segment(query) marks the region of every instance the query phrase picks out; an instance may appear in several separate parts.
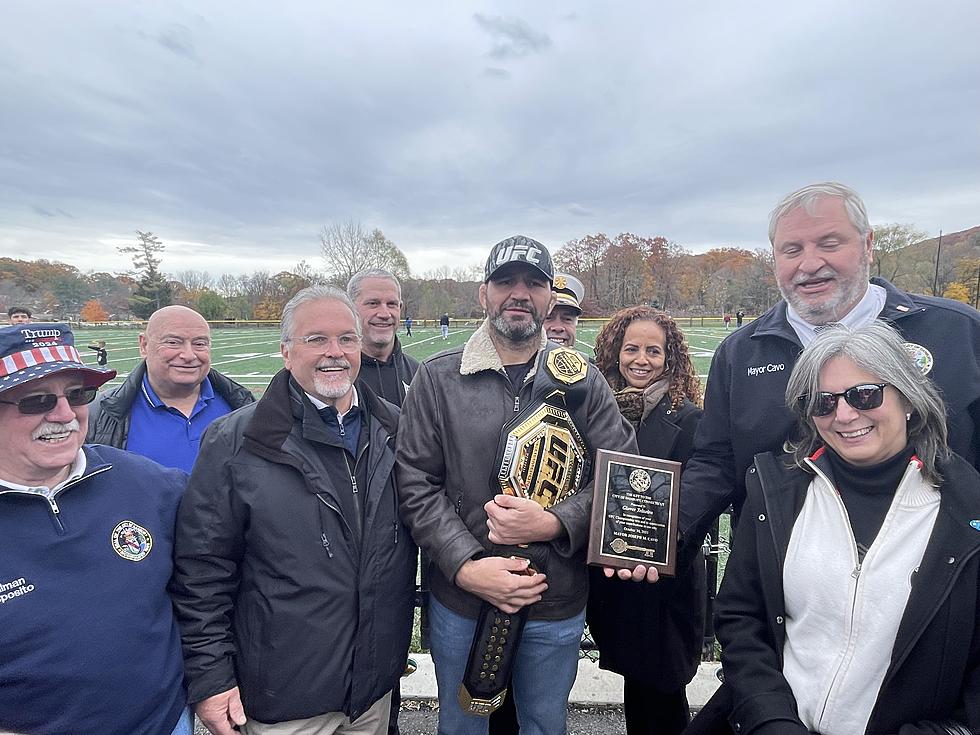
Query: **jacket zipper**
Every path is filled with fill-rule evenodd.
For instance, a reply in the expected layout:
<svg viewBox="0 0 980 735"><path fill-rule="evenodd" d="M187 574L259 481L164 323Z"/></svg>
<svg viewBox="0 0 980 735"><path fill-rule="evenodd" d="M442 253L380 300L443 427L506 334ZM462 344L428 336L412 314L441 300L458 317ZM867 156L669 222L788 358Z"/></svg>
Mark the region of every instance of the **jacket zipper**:
<svg viewBox="0 0 980 735"><path fill-rule="evenodd" d="M349 524L339 509L324 498L321 493L317 492L315 494L319 501L325 506L337 514L344 523L350 528ZM331 543L325 533L322 520L321 518L321 544L327 553L329 558L332 558L334 555L330 547Z"/></svg>
<svg viewBox="0 0 980 735"><path fill-rule="evenodd" d="M60 508L57 502L57 496L67 489L80 482L102 473L111 469L111 465L107 465L72 480L66 483L54 493L47 495L39 495L44 499L53 515L59 531L63 533L66 530L60 518ZM12 494L27 495L37 497L39 493L25 493L21 491L11 490Z"/></svg>
<svg viewBox="0 0 980 735"><path fill-rule="evenodd" d="M830 699L835 690L843 668L851 659L849 652L854 632L854 620L861 589L861 573L863 564L858 555L857 545L847 511L839 494L823 473L817 470L819 478L833 488L836 506L842 517L849 534L851 541L850 549L852 553L853 566L850 576L855 580L851 598L850 611L847 622L846 646L828 687L817 720L818 729L823 725ZM882 524L882 529L887 521L887 514Z"/></svg>

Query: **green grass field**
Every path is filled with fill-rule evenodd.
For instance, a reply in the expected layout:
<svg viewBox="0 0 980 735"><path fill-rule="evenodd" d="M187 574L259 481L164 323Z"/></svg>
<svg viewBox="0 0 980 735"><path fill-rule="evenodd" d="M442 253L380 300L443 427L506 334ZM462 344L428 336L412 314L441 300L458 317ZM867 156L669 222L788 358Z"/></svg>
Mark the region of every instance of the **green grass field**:
<svg viewBox="0 0 980 735"><path fill-rule="evenodd" d="M212 330L212 366L250 389L257 395L262 393L274 374L283 367L279 347L279 330L272 327L246 327L242 328L216 328ZM118 371L118 376L110 385L120 383L140 360L137 340L138 328L100 327L76 329L76 344L86 363L95 364L95 353L85 347L96 340L105 340L108 353L109 365ZM442 339L438 328L416 328L410 338L399 332L399 337L406 352L420 360L444 350L464 344L473 332L473 328L452 328L448 342ZM695 366L704 383L714 350L727 334L722 325L684 327ZM597 325L579 327L577 334L579 350L590 353L598 331ZM419 650L418 623L416 619L412 651ZM722 537L728 539L728 516L722 519ZM722 575L728 554L724 552L720 558L719 581Z"/></svg>
<svg viewBox="0 0 980 735"><path fill-rule="evenodd" d="M283 366L279 350L279 331L274 328L249 327L212 329L212 366L257 393L262 393L272 377ZM86 363L95 364L95 352L87 350L86 346L96 340L105 340L108 353L109 365L120 373L113 383L121 382L139 361L137 338L139 330L132 328L102 327L98 328L79 328L76 333L76 344ZM448 341L442 339L437 328L415 328L411 337L398 334L406 353L421 360L446 349L464 344L473 332L473 328L453 328ZM722 326L714 327L690 327L685 329L695 366L703 380L706 376L713 351L727 333ZM592 326L579 328L577 348L585 352L591 352L598 329Z"/></svg>

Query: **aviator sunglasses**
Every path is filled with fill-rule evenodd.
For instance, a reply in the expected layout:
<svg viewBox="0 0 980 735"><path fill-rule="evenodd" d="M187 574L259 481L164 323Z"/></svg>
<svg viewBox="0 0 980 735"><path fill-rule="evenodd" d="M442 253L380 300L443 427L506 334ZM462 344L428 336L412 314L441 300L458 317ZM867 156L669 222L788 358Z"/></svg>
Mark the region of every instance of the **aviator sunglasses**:
<svg viewBox="0 0 980 735"><path fill-rule="evenodd" d="M848 405L858 410L869 410L881 407L883 400L884 388L890 384L883 383L879 384L863 384L854 386L838 393L826 392L817 392L813 405L811 415L817 417L822 417L830 415L836 410L839 398L843 397ZM804 395L798 398L798 406L801 412L805 413L808 396Z"/></svg>
<svg viewBox="0 0 980 735"><path fill-rule="evenodd" d="M17 401L0 400L0 403L15 405L21 414L28 415L36 415L48 413L56 407L60 394L45 393L25 397ZM63 394L69 405L75 407L91 403L95 398L98 392L98 387L80 387L70 389Z"/></svg>

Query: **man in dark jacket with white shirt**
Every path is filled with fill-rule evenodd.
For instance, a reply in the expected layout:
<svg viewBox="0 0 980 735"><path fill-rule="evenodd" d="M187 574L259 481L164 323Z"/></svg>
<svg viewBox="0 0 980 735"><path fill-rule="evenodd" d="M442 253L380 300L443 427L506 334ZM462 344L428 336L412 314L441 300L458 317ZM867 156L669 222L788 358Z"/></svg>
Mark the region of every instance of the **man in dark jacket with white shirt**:
<svg viewBox="0 0 980 735"><path fill-rule="evenodd" d="M783 399L787 381L799 354L823 325L839 322L855 328L880 318L892 324L905 338L906 346L923 371L939 386L947 405L950 449L980 469L980 313L968 306L948 299L905 293L884 279L869 277L873 251L873 234L864 204L855 190L833 181L808 186L786 196L771 213L769 235L773 248L776 279L784 300L724 340L713 356L706 388L704 411L695 439L694 452L682 478L681 529L688 552L695 553L713 520L731 504L738 512L745 497L745 475L757 453L780 450L796 421Z"/></svg>
<svg viewBox="0 0 980 735"><path fill-rule="evenodd" d="M253 735L319 731L381 734L387 731L391 691L403 669L411 631L416 547L398 517L394 473L394 444L398 411L357 380L361 345L358 320L349 298L335 287L317 286L302 290L283 308L281 350L285 364L259 402L215 422L207 432L178 517L173 595L181 628L189 696L199 717L215 735L232 735L234 725Z"/></svg>

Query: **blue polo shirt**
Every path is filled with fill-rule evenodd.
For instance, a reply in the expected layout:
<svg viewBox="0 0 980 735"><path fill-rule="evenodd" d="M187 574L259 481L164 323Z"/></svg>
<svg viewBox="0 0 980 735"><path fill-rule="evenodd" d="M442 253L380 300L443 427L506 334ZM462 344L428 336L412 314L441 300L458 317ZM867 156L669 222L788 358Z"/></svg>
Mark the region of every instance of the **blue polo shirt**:
<svg viewBox="0 0 980 735"><path fill-rule="evenodd" d="M130 413L130 426L126 446L127 450L147 457L166 467L178 468L190 473L198 454L201 436L212 421L232 411L231 407L220 395L216 394L208 378L201 384L199 397L188 419L179 410L166 406L153 390L146 375L144 376L140 393L133 402Z"/></svg>

